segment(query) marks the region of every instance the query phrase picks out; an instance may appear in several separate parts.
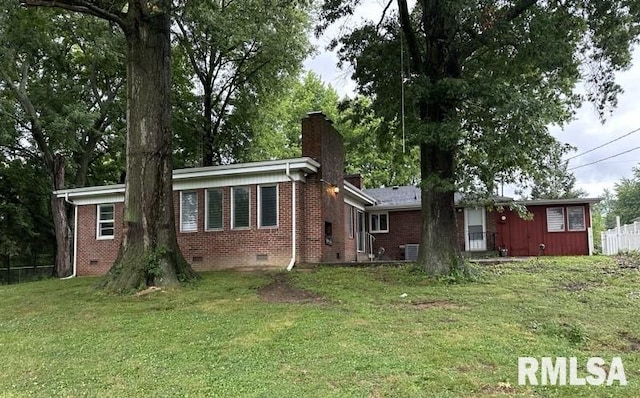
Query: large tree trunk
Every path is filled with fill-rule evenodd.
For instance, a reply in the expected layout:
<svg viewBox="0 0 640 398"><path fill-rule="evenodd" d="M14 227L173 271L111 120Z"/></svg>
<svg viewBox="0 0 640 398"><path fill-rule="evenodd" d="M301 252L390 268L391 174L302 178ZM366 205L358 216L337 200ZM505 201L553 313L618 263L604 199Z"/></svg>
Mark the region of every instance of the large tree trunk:
<svg viewBox="0 0 640 398"><path fill-rule="evenodd" d="M117 260L103 281L102 286L110 291L123 292L142 288L153 285L162 286L176 286L182 281L192 280L198 277L182 256L176 238L172 182L172 134L170 128L170 19L169 14L170 2L164 2L159 8L143 15L143 5L139 4L129 10L128 25L125 31L128 45L127 52L127 98L128 104L127 125L127 158L125 188L124 234Z"/></svg>
<svg viewBox="0 0 640 398"><path fill-rule="evenodd" d="M459 245L454 198L454 151L444 151L433 145L422 143L421 148L421 173L422 177L421 194L422 217L421 242L419 251L418 262L428 274L435 276L451 274L455 272L464 270L464 263Z"/></svg>
<svg viewBox="0 0 640 398"><path fill-rule="evenodd" d="M204 93L204 115L203 138L203 166L212 166L214 162L213 143L213 135L212 112L212 91L209 86L205 86Z"/></svg>
<svg viewBox="0 0 640 398"><path fill-rule="evenodd" d="M71 237L72 235L69 220L69 207L64 198L57 198L54 194L51 197L51 206L56 242L55 264L53 274L56 277L66 277L72 275L71 251L72 241ZM64 158L60 155L54 155L51 169L52 173L53 191L64 189L65 177Z"/></svg>
<svg viewBox="0 0 640 398"><path fill-rule="evenodd" d="M412 26L406 0L398 0L400 18L413 69L418 73L428 78L439 93L431 93L418 100L419 119L433 136L423 137L420 145L421 157L421 194L422 218L421 239L418 262L430 275L447 275L464 270L464 260L458 244L454 196L456 188L455 157L457 149L456 132L443 130L449 128L446 123L456 111L458 98L448 98L447 90L437 86L444 83L449 79L460 78L461 68L457 55L448 41L455 34L449 30L456 25L455 18L439 0L425 0L421 2L423 9L421 24L426 40L423 45L424 57Z"/></svg>

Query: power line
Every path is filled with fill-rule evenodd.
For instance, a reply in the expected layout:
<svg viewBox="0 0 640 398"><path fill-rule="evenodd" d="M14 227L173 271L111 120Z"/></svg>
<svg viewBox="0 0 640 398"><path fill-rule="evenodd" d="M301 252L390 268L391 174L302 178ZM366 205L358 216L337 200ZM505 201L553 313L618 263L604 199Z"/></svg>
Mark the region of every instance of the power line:
<svg viewBox="0 0 640 398"><path fill-rule="evenodd" d="M596 164L615 157L640 149L640 146L638 146L633 148L601 159L582 165L574 167L573 167L566 170L569 171Z"/></svg>
<svg viewBox="0 0 640 398"><path fill-rule="evenodd" d="M566 159L566 162L594 151L610 144L628 136L639 131L640 131L640 128L636 128L636 129L629 132L619 137L607 142L600 145L584 152L577 154L570 158Z"/></svg>

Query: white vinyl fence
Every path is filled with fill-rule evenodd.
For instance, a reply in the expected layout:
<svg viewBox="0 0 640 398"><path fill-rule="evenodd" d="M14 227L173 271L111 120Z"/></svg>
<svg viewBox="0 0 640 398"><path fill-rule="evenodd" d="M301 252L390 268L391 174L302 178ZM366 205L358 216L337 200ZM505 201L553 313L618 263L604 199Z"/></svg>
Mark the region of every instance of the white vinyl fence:
<svg viewBox="0 0 640 398"><path fill-rule="evenodd" d="M602 253L606 255L615 255L621 252L636 250L640 250L640 222L634 222L633 224L621 225L618 217L617 220L617 227L606 231L602 233Z"/></svg>

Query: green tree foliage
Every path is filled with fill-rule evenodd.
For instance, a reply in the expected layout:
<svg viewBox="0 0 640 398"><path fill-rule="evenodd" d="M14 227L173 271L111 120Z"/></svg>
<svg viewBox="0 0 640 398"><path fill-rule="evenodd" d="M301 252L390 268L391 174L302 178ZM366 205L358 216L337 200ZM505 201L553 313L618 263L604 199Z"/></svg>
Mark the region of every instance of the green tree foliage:
<svg viewBox="0 0 640 398"><path fill-rule="evenodd" d="M398 124L401 119L401 59L404 58L406 113L405 121L411 144L420 148L420 162L423 220L419 262L430 274L446 274L459 271L463 264L457 241L457 231L453 197L455 191L475 189L488 193L493 192L497 181L520 184L529 183L533 177L547 173L546 154L559 143L548 133L548 124L561 124L571 119L575 108L586 98L594 103L603 116L616 102L616 96L622 89L614 82L614 73L629 66L631 60L630 47L637 40L640 17L640 3L636 0L616 0L552 1L520 0L495 2L470 0L454 1L419 0L411 11L406 0L398 0L395 13L386 8L378 23L369 22L336 40L342 62L351 64L361 93L373 99L372 106L385 124ZM326 0L323 15L327 24L352 13L359 0ZM581 80L587 83L588 93L583 97L574 93L575 84Z"/></svg>
<svg viewBox="0 0 640 398"><path fill-rule="evenodd" d="M52 221L49 206L50 185L46 175L41 172L41 164L25 161L20 159L8 160L0 150L0 256L7 256L30 257L41 254L52 255L55 247L55 240Z"/></svg>
<svg viewBox="0 0 640 398"><path fill-rule="evenodd" d="M615 201L614 199L611 212L613 215L613 225L610 227L615 227L615 217L619 215L622 224L628 224L640 216L640 167L634 167L632 177L628 178L623 178L620 182L615 184Z"/></svg>
<svg viewBox="0 0 640 398"><path fill-rule="evenodd" d="M416 147L403 145L402 132L380 131L384 127L389 128L402 127L394 125L385 124L381 118L377 116L371 107L371 100L366 97L359 96L354 99L343 101L339 106L341 112L338 121L339 127L345 139L346 158L346 172L354 174L361 174L365 187L371 188L410 185L417 185L419 181L419 152Z"/></svg>
<svg viewBox="0 0 640 398"><path fill-rule="evenodd" d="M180 141L184 150L192 152L192 158L201 157L204 166L236 161L253 136L253 124L258 122L263 109L280 97L299 74L303 61L311 50L308 35L311 25L311 3L295 1L287 2L266 2L261 0L221 1L206 0L179 2L175 15L174 34L182 57L190 67L181 69L197 83L195 88L198 95L190 101L180 102L178 106L186 105L189 110L179 114L193 120L187 124L196 128L184 131Z"/></svg>
<svg viewBox="0 0 640 398"><path fill-rule="evenodd" d="M246 161L253 161L288 158L301 156L301 148L300 123L309 111L320 111L333 121L336 128L343 135L346 153L346 173L362 174L365 187L373 187L416 184L418 182L417 151L414 147L403 154L402 139L387 140L391 135L379 132L383 125L381 119L376 116L371 106L371 101L365 97L349 98L340 101L337 92L329 85L324 84L318 76L312 72L308 72L301 80L295 81L279 99L263 106L252 126L252 139L242 159Z"/></svg>
<svg viewBox="0 0 640 398"><path fill-rule="evenodd" d="M82 16L57 12L51 9L29 10L20 7L14 2L4 2L0 31L3 44L0 48L0 93L5 104L0 116L12 121L12 130L21 138L15 141L23 152L40 152L48 172L52 172L53 154L62 154L67 160L65 171L71 186L85 186L87 182L100 183L104 181L87 181L91 168L100 166L102 155L107 158L106 163L116 161L122 164L123 159L112 158L123 155L124 109L124 85L123 54L124 42L114 27L105 22L94 21ZM99 172L108 182L112 177Z"/></svg>
<svg viewBox="0 0 640 398"><path fill-rule="evenodd" d="M297 157L301 156L301 142L300 129L301 121L309 111L321 111L330 119L334 121L338 120L338 93L330 86L326 86L318 76L312 72L308 72L301 80L297 80L287 86L282 96L270 103L264 103L251 123L252 135L251 144L242 159L246 161L254 161Z"/></svg>
<svg viewBox="0 0 640 398"><path fill-rule="evenodd" d="M587 192L581 189L575 187L576 179L574 175L567 170L568 166L567 162L562 160L562 155L572 150L572 146L567 145L563 146L559 146L546 155L545 163L546 165L544 174L540 174L534 175L530 198L533 199L562 199L586 197Z"/></svg>
<svg viewBox="0 0 640 398"><path fill-rule="evenodd" d="M0 140L0 145L6 160L6 173L23 172L26 176L34 168L40 169L40 176L33 179L34 191L50 198L51 191L68 187L114 181L120 173L123 162L124 98L123 41L112 26L105 22L93 23L86 18L45 9L32 12L18 6L17 2L10 1L0 4L0 123L3 127L3 136ZM27 201L12 201L15 213L31 217L31 221L18 223L7 234L19 234L15 228L22 228L22 235L42 238L41 247L51 247L47 240L53 232L44 233L38 226L43 225L53 226L60 241L57 245L55 275L64 276L71 272L69 210L64 201L52 198L47 211L53 222L42 224L42 214L33 211ZM18 251L29 251L29 245L18 245ZM41 181L48 182L47 190L41 191ZM21 211L16 206L25 206Z"/></svg>

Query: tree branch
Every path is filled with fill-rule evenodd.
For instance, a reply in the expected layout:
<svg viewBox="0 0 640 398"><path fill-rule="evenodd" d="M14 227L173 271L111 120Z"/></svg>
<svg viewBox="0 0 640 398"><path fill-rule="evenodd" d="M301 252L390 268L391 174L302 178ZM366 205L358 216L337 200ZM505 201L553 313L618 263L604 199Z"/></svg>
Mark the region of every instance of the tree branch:
<svg viewBox="0 0 640 398"><path fill-rule="evenodd" d="M389 0L387 4L383 10L379 21L376 26L376 32L378 32L383 22L387 12L393 2L393 0Z"/></svg>
<svg viewBox="0 0 640 398"><path fill-rule="evenodd" d="M470 29L464 30L472 39L461 49L460 54L463 60L470 57L473 53L482 47L488 45L493 37L495 36L501 26L519 17L527 10L535 5L539 0L520 0L510 7L502 9L497 13L493 23L489 28L482 33L478 33Z"/></svg>
<svg viewBox="0 0 640 398"><path fill-rule="evenodd" d="M46 7L59 8L67 10L86 14L94 16L116 23L124 30L126 26L124 14L119 12L113 12L108 10L105 4L102 0L95 0L91 1L85 0L20 0L20 4L30 7Z"/></svg>
<svg viewBox="0 0 640 398"><path fill-rule="evenodd" d="M423 73L422 56L419 47L415 32L412 27L409 11L406 0L398 0L399 16L402 31L403 31L405 40L406 40L409 53L409 56L413 70L417 73L421 74Z"/></svg>

